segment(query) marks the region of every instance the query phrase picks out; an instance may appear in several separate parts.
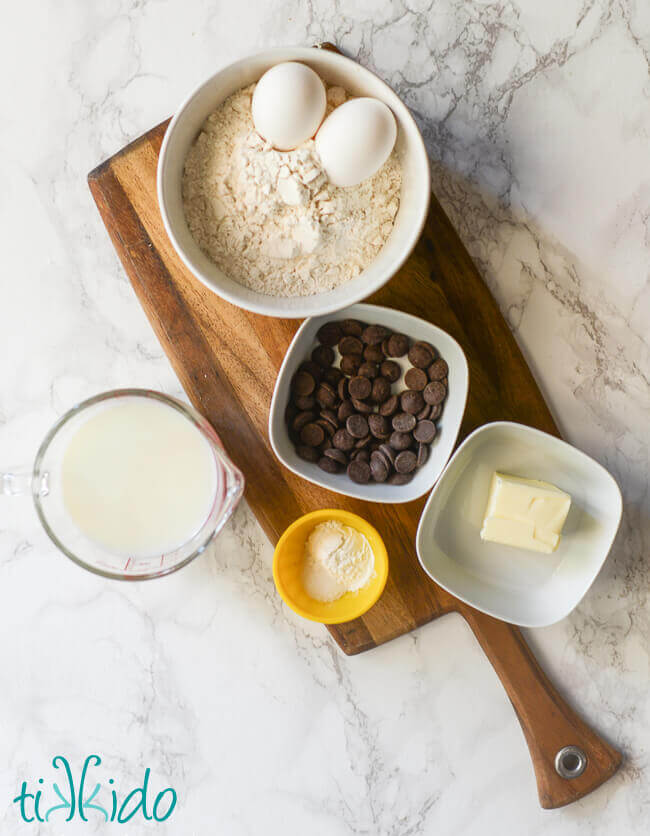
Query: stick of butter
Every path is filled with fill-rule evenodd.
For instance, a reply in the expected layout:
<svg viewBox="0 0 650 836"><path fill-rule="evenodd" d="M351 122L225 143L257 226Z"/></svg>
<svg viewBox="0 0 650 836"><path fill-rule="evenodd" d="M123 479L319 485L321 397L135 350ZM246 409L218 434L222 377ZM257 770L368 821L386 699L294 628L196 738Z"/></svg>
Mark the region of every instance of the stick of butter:
<svg viewBox="0 0 650 836"><path fill-rule="evenodd" d="M517 477L495 472L493 476L482 528L480 535L483 540L551 554L557 548L563 526L570 508L571 496L548 482Z"/></svg>

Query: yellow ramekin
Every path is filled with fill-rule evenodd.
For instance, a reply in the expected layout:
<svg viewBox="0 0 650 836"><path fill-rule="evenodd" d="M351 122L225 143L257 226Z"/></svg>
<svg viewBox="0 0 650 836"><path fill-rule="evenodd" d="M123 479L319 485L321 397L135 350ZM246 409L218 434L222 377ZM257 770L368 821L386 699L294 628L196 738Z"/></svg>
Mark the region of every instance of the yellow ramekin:
<svg viewBox="0 0 650 836"><path fill-rule="evenodd" d="M276 587L282 599L295 612L302 617L325 624L336 624L352 620L364 614L377 602L383 592L388 576L388 557L385 545L377 530L360 516L347 511L335 509L324 509L309 513L297 519L282 534L275 549L273 563L273 576ZM361 532L368 540L373 552L375 561L375 572L369 583L360 590L347 593L334 602L320 602L310 597L303 588L302 577L305 542L315 526L329 520L336 520Z"/></svg>

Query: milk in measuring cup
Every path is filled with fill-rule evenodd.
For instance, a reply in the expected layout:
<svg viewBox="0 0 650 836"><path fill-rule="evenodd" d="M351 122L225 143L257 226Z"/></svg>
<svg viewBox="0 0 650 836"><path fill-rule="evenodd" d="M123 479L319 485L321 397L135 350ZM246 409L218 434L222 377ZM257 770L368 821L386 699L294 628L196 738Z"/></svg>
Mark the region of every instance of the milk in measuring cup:
<svg viewBox="0 0 650 836"><path fill-rule="evenodd" d="M134 557L147 557L172 551L187 542L201 529L212 509L217 489L217 466L211 446L198 428L180 412L162 402L141 397L126 396L89 410L87 419L73 434L64 453L62 468L62 484L64 507L74 524L89 538L109 551Z"/></svg>

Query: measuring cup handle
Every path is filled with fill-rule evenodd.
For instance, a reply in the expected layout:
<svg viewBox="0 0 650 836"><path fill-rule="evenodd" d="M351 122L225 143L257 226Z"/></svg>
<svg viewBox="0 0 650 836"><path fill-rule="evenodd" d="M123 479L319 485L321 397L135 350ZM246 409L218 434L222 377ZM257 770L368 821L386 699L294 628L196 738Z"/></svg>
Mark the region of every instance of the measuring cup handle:
<svg viewBox="0 0 650 836"><path fill-rule="evenodd" d="M32 493L33 473L31 469L17 468L12 468L11 470L5 471L0 471L0 495L15 496L30 494Z"/></svg>

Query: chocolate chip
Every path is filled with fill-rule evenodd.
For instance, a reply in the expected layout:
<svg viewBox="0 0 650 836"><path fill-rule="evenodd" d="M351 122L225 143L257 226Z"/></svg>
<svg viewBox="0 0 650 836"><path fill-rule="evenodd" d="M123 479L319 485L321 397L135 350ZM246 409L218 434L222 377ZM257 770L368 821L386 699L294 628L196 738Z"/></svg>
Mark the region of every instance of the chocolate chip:
<svg viewBox="0 0 650 836"><path fill-rule="evenodd" d="M350 376L356 375L362 362L361 355L357 354L348 354L341 357L340 368L342 372Z"/></svg>
<svg viewBox="0 0 650 836"><path fill-rule="evenodd" d="M428 377L426 372L422 369L413 367L407 371L404 378L406 386L410 389L417 391L422 391L428 383Z"/></svg>
<svg viewBox="0 0 650 836"><path fill-rule="evenodd" d="M352 398L352 403L357 412L364 414L371 414L374 410L372 405L364 401L358 399Z"/></svg>
<svg viewBox="0 0 650 836"><path fill-rule="evenodd" d="M356 483L361 484L367 484L370 480L371 476L371 472L369 464L361 459L362 458L358 457L348 465L347 472L350 479Z"/></svg>
<svg viewBox="0 0 650 836"><path fill-rule="evenodd" d="M368 418L368 423L370 431L376 438L384 439L389 437L391 432L389 419L378 414L371 414Z"/></svg>
<svg viewBox="0 0 650 836"><path fill-rule="evenodd" d="M338 402L338 396L336 391L332 385L325 381L322 381L319 385L316 394L316 399L321 407L332 408L336 406Z"/></svg>
<svg viewBox="0 0 650 836"><path fill-rule="evenodd" d="M395 455L394 451L392 451L392 459L387 455L383 449L383 447L387 447L387 445L379 445L381 446L371 453L371 458L373 454L381 459L385 465L387 472L389 473L393 470L393 466L392 462L394 461Z"/></svg>
<svg viewBox="0 0 650 836"><path fill-rule="evenodd" d="M384 402L390 397L391 389L391 385L389 381L382 377L378 377L373 381L371 395L372 401L379 404Z"/></svg>
<svg viewBox="0 0 650 836"><path fill-rule="evenodd" d="M408 483L412 480L413 473L400 473L396 472L390 475L387 481L389 484L402 486Z"/></svg>
<svg viewBox="0 0 650 836"><path fill-rule="evenodd" d="M417 468L421 467L425 464L428 459L429 455L429 448L428 444L421 443L418 445L417 456Z"/></svg>
<svg viewBox="0 0 650 836"><path fill-rule="evenodd" d="M320 417L329 423L335 432L338 429L339 425L337 414L332 410L328 409L321 410Z"/></svg>
<svg viewBox="0 0 650 836"><path fill-rule="evenodd" d="M425 388L423 394L424 399L428 404L437 405L442 403L446 396L446 387L439 381L431 381Z"/></svg>
<svg viewBox="0 0 650 836"><path fill-rule="evenodd" d="M394 463L396 456L395 450L388 444L381 444L379 447L379 451L387 458L392 466Z"/></svg>
<svg viewBox="0 0 650 836"><path fill-rule="evenodd" d="M332 386L337 387L339 382L344 376L340 369L334 367L330 367L325 370L323 376L323 380L329 382Z"/></svg>
<svg viewBox="0 0 650 836"><path fill-rule="evenodd" d="M303 427L308 423L314 420L316 416L312 411L300 412L293 420L292 425L293 431L300 432Z"/></svg>
<svg viewBox="0 0 650 836"><path fill-rule="evenodd" d="M324 455L318 460L318 466L324 471L333 474L339 473L341 470L341 464L336 460L328 456Z"/></svg>
<svg viewBox="0 0 650 836"><path fill-rule="evenodd" d="M392 360L386 360L381 363L380 370L381 375L387 379L391 383L395 382L401 377L401 369L398 363Z"/></svg>
<svg viewBox="0 0 650 836"><path fill-rule="evenodd" d="M363 356L366 361L378 364L384 360L384 353L380 345L367 345L364 349Z"/></svg>
<svg viewBox="0 0 650 836"><path fill-rule="evenodd" d="M335 356L333 348L327 345L319 345L312 351L311 358L313 362L325 369L331 366L334 361Z"/></svg>
<svg viewBox="0 0 650 836"><path fill-rule="evenodd" d="M379 370L377 364L372 362L365 362L360 365L357 375L365 377L369 379L373 379L378 376Z"/></svg>
<svg viewBox="0 0 650 836"><path fill-rule="evenodd" d="M353 319L345 319L340 324L342 333L347 336L360 337L365 326L360 321Z"/></svg>
<svg viewBox="0 0 650 836"><path fill-rule="evenodd" d="M355 399L362 400L370 396L373 385L368 378L360 376L354 376L349 382L348 386L351 397Z"/></svg>
<svg viewBox="0 0 650 836"><path fill-rule="evenodd" d="M410 349L408 353L408 358L412 365L418 368L424 369L431 365L434 358L432 353L426 345L422 343L415 343Z"/></svg>
<svg viewBox="0 0 650 836"><path fill-rule="evenodd" d="M406 450L399 453L395 460L395 468L398 473L410 473L415 470L417 463L417 456L412 450Z"/></svg>
<svg viewBox="0 0 650 836"><path fill-rule="evenodd" d="M438 358L434 363L430 365L427 371L430 380L432 381L444 379L448 374L448 364L444 359Z"/></svg>
<svg viewBox="0 0 650 836"><path fill-rule="evenodd" d="M310 395L308 396L300 396L294 397L294 403L297 408L301 411L310 411L315 407L316 403L315 398Z"/></svg>
<svg viewBox="0 0 650 836"><path fill-rule="evenodd" d="M346 466L348 461L347 457L343 451L334 447L332 447L324 451L324 455L328 457L333 459L343 465Z"/></svg>
<svg viewBox="0 0 650 836"><path fill-rule="evenodd" d="M433 345L429 341L418 340L413 343L414 346L419 346L424 348L431 353L434 360L438 355L437 351Z"/></svg>
<svg viewBox="0 0 650 836"><path fill-rule="evenodd" d="M412 441L412 437L409 433L396 431L391 434L389 441L389 445L395 450L400 451L408 449L411 445Z"/></svg>
<svg viewBox="0 0 650 836"><path fill-rule="evenodd" d="M346 428L349 434L356 439L364 438L369 433L369 427L367 419L363 415L357 414L349 416L346 422Z"/></svg>
<svg viewBox="0 0 650 836"><path fill-rule="evenodd" d="M359 460L363 461L367 463L369 462L370 454L368 449L364 448L360 449L356 449L351 455L351 460Z"/></svg>
<svg viewBox="0 0 650 836"><path fill-rule="evenodd" d="M422 393L412 390L407 390L400 395L400 403L403 411L414 415L424 407L425 403Z"/></svg>
<svg viewBox="0 0 650 836"><path fill-rule="evenodd" d="M330 422L322 418L319 418L313 423L317 426L321 428L324 434L323 442L319 442L319 444L324 442L336 432L337 427ZM308 443L304 438L306 444ZM310 425L306 425L307 427Z"/></svg>
<svg viewBox="0 0 650 836"><path fill-rule="evenodd" d="M294 418L298 413L299 409L293 401L290 401L287 405L285 411L285 419L286 423L290 425Z"/></svg>
<svg viewBox="0 0 650 836"><path fill-rule="evenodd" d="M311 360L306 360L299 366L299 371L304 371L311 375L314 379L317 384L322 377L323 369L317 364Z"/></svg>
<svg viewBox="0 0 650 836"><path fill-rule="evenodd" d="M370 467L372 478L379 483L384 482L388 477L389 471L384 458L381 453L376 452L371 454L370 459Z"/></svg>
<svg viewBox="0 0 650 836"><path fill-rule="evenodd" d="M415 416L411 414L403 412L395 415L392 419L392 426L394 430L404 433L411 432L415 427L417 422Z"/></svg>
<svg viewBox="0 0 650 836"><path fill-rule="evenodd" d="M334 447L344 451L349 451L353 449L355 445L355 438L349 434L346 429L339 429L334 435L332 440Z"/></svg>
<svg viewBox="0 0 650 836"><path fill-rule="evenodd" d="M368 447L372 440L372 436L368 434L356 442L355 447L358 449L362 449Z"/></svg>
<svg viewBox="0 0 650 836"><path fill-rule="evenodd" d="M423 420L418 422L413 432L413 436L416 441L427 444L432 442L436 434L436 426L431 420Z"/></svg>
<svg viewBox="0 0 650 836"><path fill-rule="evenodd" d="M338 408L337 415L338 420L342 423L346 421L349 416L355 413L355 408L353 404L350 400L343 400Z"/></svg>
<svg viewBox="0 0 650 836"><path fill-rule="evenodd" d="M308 446L315 447L319 446L324 441L325 435L325 431L323 427L317 423L311 422L303 426L300 432L300 438L303 443Z"/></svg>
<svg viewBox="0 0 650 836"><path fill-rule="evenodd" d="M316 448L305 445L298 445L296 448L296 452L299 457L308 462L315 463L319 460L320 454Z"/></svg>
<svg viewBox="0 0 650 836"><path fill-rule="evenodd" d="M338 348L341 355L345 355L354 354L361 355L363 350L363 344L359 338L354 336L345 336L338 342Z"/></svg>
<svg viewBox="0 0 650 836"><path fill-rule="evenodd" d="M333 346L337 344L343 334L340 324L334 321L335 322L328 322L321 326L317 332L316 337L321 344L328 346Z"/></svg>
<svg viewBox="0 0 650 836"><path fill-rule="evenodd" d="M386 348L387 348L386 354L390 357L403 357L408 351L410 342L408 337L402 334L394 334L388 339Z"/></svg>
<svg viewBox="0 0 650 836"><path fill-rule="evenodd" d="M389 417L394 414L397 410L399 406L399 399L397 395L392 395L385 401L380 405L379 410L380 415Z"/></svg>
<svg viewBox="0 0 650 836"><path fill-rule="evenodd" d="M424 420L429 418L431 414L433 408L430 404L426 404L421 411L417 413L416 418L419 420Z"/></svg>
<svg viewBox="0 0 650 836"><path fill-rule="evenodd" d="M339 380L337 387L337 393L339 397L343 402L348 396L348 382L347 378L343 377Z"/></svg>
<svg viewBox="0 0 650 836"><path fill-rule="evenodd" d="M293 376L291 387L294 393L299 396L308 396L314 391L316 384L314 377L306 371L299 371Z"/></svg>
<svg viewBox="0 0 650 836"><path fill-rule="evenodd" d="M362 333L361 338L365 344L376 345L381 344L391 333L389 329L381 325L369 325Z"/></svg>
<svg viewBox="0 0 650 836"><path fill-rule="evenodd" d="M431 413L429 417L433 421L437 420L440 416L442 412L442 404L437 404L435 405L431 405Z"/></svg>

